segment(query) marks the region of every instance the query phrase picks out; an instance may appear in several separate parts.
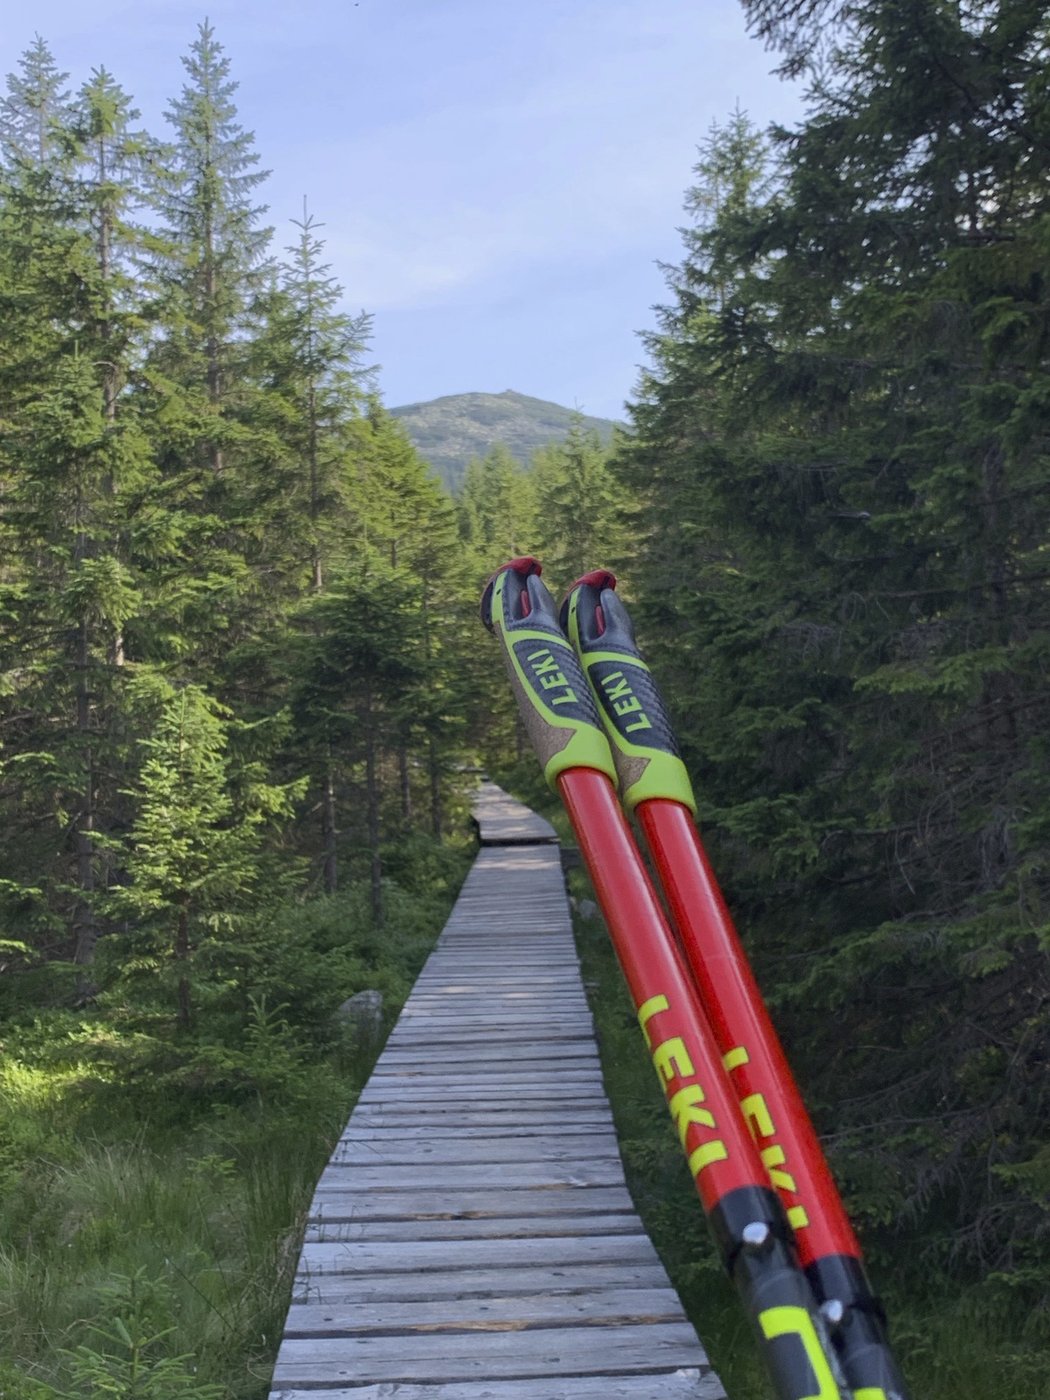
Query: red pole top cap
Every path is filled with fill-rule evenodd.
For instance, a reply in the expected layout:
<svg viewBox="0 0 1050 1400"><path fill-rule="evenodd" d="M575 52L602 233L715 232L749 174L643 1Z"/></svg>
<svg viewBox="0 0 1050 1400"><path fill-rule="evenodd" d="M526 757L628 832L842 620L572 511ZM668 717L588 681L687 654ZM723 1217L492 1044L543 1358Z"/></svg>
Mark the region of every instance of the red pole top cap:
<svg viewBox="0 0 1050 1400"><path fill-rule="evenodd" d="M497 574L506 570L512 570L525 576L542 574L542 566L538 560L531 556L522 556L510 560L495 572Z"/></svg>
<svg viewBox="0 0 1050 1400"><path fill-rule="evenodd" d="M570 593L580 586L588 586L599 591L606 589L615 589L617 584L616 576L609 570L597 569L584 574L573 583L568 591Z"/></svg>
<svg viewBox="0 0 1050 1400"><path fill-rule="evenodd" d="M539 561L531 556L520 556L509 561L494 572L488 580L482 595L480 607L481 620L489 631L493 631L492 616L492 597L495 583L502 573L514 572L524 580L542 574L542 567ZM523 616L527 616L531 611L531 603L527 589L523 588L519 602Z"/></svg>

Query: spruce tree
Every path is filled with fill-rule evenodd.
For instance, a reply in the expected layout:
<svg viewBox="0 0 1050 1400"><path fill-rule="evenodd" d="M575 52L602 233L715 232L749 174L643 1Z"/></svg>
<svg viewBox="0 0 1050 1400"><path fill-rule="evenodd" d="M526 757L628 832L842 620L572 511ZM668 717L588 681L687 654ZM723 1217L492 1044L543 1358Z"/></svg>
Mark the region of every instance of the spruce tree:
<svg viewBox="0 0 1050 1400"><path fill-rule="evenodd" d="M7 169L22 165L43 170L60 142L62 131L68 127L72 111L69 90L64 87L69 75L59 70L47 43L38 35L19 60L19 72L6 77L7 96L0 99L0 154Z"/></svg>
<svg viewBox="0 0 1050 1400"><path fill-rule="evenodd" d="M1030 1112L1036 1063L1046 1052L1048 967L1042 933L1045 771L1034 759L1047 718L1039 664L1047 600L1040 554L1046 531L1042 343L1047 101L1039 77L1048 33L1041 6L884 2L842 7L800 130L778 136L781 186L691 232L635 418L637 436L623 469L648 494L638 572L645 624L665 635L674 692L715 829L709 833L767 967L804 965L803 991L780 988L789 1031L807 1046L814 1094L834 1116L847 1173L875 1218L922 1223L936 1249L953 1242L986 1261L1026 1259L1043 1223L1032 1196L1043 1144ZM805 65L808 37L794 25L828 6L751 6L795 45L788 59ZM892 1163L894 1181L923 1183L910 1201L873 1163ZM855 1030L850 1051L829 1028L845 1016ZM850 1104L832 1108L844 1081L851 1084Z"/></svg>
<svg viewBox="0 0 1050 1400"><path fill-rule="evenodd" d="M118 949L109 957L111 982L134 990L154 1008L166 999L180 1029L188 1031L194 1019L195 987L202 979L197 963L216 959L218 946L238 929L239 917L261 901L266 891L262 837L263 822L286 813L293 791L257 783L244 802L235 801L228 749L233 715L196 684L174 686L146 670L132 683L130 703L148 723L148 736L137 740L143 758L130 794L136 808L125 846L127 882L109 897L110 911L131 921L129 931L114 939Z"/></svg>
<svg viewBox="0 0 1050 1400"><path fill-rule="evenodd" d="M451 759L463 737L471 702L464 664L464 634L473 611L474 577L469 567L465 568L458 539L454 504L413 447L400 424L373 399L368 411L369 436L360 457L357 477L358 523L365 540L394 568L414 579L418 613L418 634L424 678L412 703L403 711L403 730L398 754L402 820L407 827L414 820L410 756L417 749L426 754L422 766L427 775L425 798L432 835L442 836L447 802L456 781Z"/></svg>
<svg viewBox="0 0 1050 1400"><path fill-rule="evenodd" d="M220 476L225 466L231 396L239 378L243 348L239 340L249 328L251 301L261 285L262 267L272 230L258 223L266 208L253 204L253 193L268 173L259 170L252 136L239 125L234 99L237 84L230 79L230 62L206 20L183 63L188 80L166 114L174 130L173 162L157 188L157 198L172 251L162 270L170 296L165 311L169 329L165 352L157 360L199 396L204 418L201 449L210 471Z"/></svg>
<svg viewBox="0 0 1050 1400"><path fill-rule="evenodd" d="M525 470L512 456L504 444L498 443L482 458L474 458L468 463L458 495L458 507L461 538L476 560L479 573L489 572L505 559L531 551L534 520L533 483Z"/></svg>
<svg viewBox="0 0 1050 1400"><path fill-rule="evenodd" d="M280 405L266 401L270 392L258 367L257 341L265 334L265 302L275 274L267 256L270 233L252 196L263 178L250 134L238 123L229 60L206 21L183 61L188 81L166 113L173 128L173 151L164 171L157 170L153 197L162 221L163 242L154 257L152 273L160 286L160 334L154 339L145 372L156 398L155 440L181 556L178 569L164 581L171 611L166 627L170 636L187 630L195 635L198 659L211 667L211 683L219 685L229 657L277 622L284 591L269 588L271 561L268 556L287 485L285 446L273 423L281 417Z"/></svg>
<svg viewBox="0 0 1050 1400"><path fill-rule="evenodd" d="M425 655L420 634L420 614L412 581L404 570L392 570L384 561L365 551L354 573L311 603L302 636L292 708L301 744L323 754L341 788L352 784L357 798L347 811L360 813L356 825L368 854L368 876L372 914L377 926L383 919L381 844L384 830L384 772L394 758L426 679Z"/></svg>
<svg viewBox="0 0 1050 1400"><path fill-rule="evenodd" d="M363 409L364 385L363 357L371 331L371 318L364 311L354 317L338 309L344 292L322 259L325 244L318 234L321 226L309 212L304 199L303 219L292 223L298 231L298 241L286 251L292 256L281 270L280 297L262 352L273 355L272 385L280 391L288 412L284 434L296 464L296 495L307 525L310 587L321 592L328 570L345 552L345 538L353 495L353 460L360 449L361 432L354 429Z"/></svg>
<svg viewBox="0 0 1050 1400"><path fill-rule="evenodd" d="M145 320L131 262L146 236L130 219L143 200L142 167L145 139L129 127L136 113L110 76L99 70L72 103L63 101L64 128L49 118L45 165L35 163L37 148L31 144L10 173L5 209L7 270L13 287L14 334L0 363L11 419L5 454L10 483L4 515L13 559L11 613L17 649L34 651L30 667L13 664L15 725L7 731L11 748L24 759L14 831L48 820L67 826L72 859L40 850L27 863L39 881L46 871L52 890L67 889L75 957L82 965L91 962L97 935L96 886L107 877L95 834L110 823L118 796L112 721L118 701L115 671L124 659L124 625L142 606L127 539L151 477L150 455L128 390L142 359Z"/></svg>
<svg viewBox="0 0 1050 1400"><path fill-rule="evenodd" d="M584 571L602 565L608 567L623 554L624 538L619 489L608 467L609 453L603 448L596 432L586 430L581 413L575 415L565 441L540 450L535 456L532 468L537 518L532 532L546 571L558 587L566 587Z"/></svg>

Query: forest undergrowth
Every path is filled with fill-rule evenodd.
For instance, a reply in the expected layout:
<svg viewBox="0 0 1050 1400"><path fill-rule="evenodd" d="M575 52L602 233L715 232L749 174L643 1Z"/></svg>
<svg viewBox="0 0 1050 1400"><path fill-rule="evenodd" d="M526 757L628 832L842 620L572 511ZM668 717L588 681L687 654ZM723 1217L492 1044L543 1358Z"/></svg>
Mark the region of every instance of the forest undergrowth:
<svg viewBox="0 0 1050 1400"><path fill-rule="evenodd" d="M386 883L383 929L370 922L368 885L274 911L271 930L286 950L285 966L303 968L298 983L289 975L286 1000L254 998L242 1029L232 1036L220 1021L202 1019L190 1037L167 1039L120 1027L120 1016L92 1009L11 1021L5 1026L0 1096L0 1392L4 1400L74 1400L103 1395L133 1400L263 1400L269 1387L310 1196L380 1047L445 919L470 858L466 842L430 850L425 887ZM334 1016L342 999L368 987L383 992L383 1030L373 1036Z"/></svg>

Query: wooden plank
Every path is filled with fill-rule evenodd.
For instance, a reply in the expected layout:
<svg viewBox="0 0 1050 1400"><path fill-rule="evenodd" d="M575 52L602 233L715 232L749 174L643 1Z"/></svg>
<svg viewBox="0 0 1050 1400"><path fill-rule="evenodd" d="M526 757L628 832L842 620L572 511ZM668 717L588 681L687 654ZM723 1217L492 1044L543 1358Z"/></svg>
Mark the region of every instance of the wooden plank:
<svg viewBox="0 0 1050 1400"><path fill-rule="evenodd" d="M330 1160L332 1164L345 1165L356 1163L372 1166L382 1161L383 1165L476 1163L497 1164L506 1163L618 1159L616 1136L610 1133L583 1136L567 1135L506 1137L494 1136L464 1140L457 1137L426 1137L405 1143L395 1132L380 1140L361 1141L355 1136L339 1141Z"/></svg>
<svg viewBox="0 0 1050 1400"><path fill-rule="evenodd" d="M416 1104L395 1106L393 1111L373 1116L365 1111L352 1117L339 1140L383 1143L396 1136L406 1143L454 1138L462 1141L492 1139L510 1140L535 1136L562 1137L575 1136L593 1138L615 1133L612 1116L588 1105L562 1102L534 1112L510 1108L505 1110L473 1111L470 1104L441 1101L424 1111L415 1112Z"/></svg>
<svg viewBox="0 0 1050 1400"><path fill-rule="evenodd" d="M582 1188L593 1186L619 1186L624 1182L622 1166L618 1157L599 1160L508 1164L475 1163L446 1166L428 1165L425 1169L425 1182L434 1189L490 1187L497 1183L513 1187L568 1186ZM330 1163L322 1174L321 1184L325 1186L352 1178L355 1185L374 1190L394 1190L419 1184L423 1165L367 1166Z"/></svg>
<svg viewBox="0 0 1050 1400"><path fill-rule="evenodd" d="M551 1012L528 1009L520 1013L506 1010L493 1014L471 1016L464 1013L441 1015L428 1011L415 1014L400 1023L388 1042L389 1046L428 1040L433 1038L473 1040L496 1034L505 1039L529 1039L533 1033L545 1034L560 1031L568 1038L593 1037L593 1019L583 1002L577 1002L574 1010L564 1006Z"/></svg>
<svg viewBox="0 0 1050 1400"><path fill-rule="evenodd" d="M484 1239L460 1241L326 1243L305 1243L301 1255L302 1271L310 1275L360 1273L375 1270L386 1272L449 1271L493 1267L510 1270L522 1265L563 1266L576 1263L649 1262L658 1258L647 1235L641 1233L569 1238Z"/></svg>
<svg viewBox="0 0 1050 1400"><path fill-rule="evenodd" d="M462 1109L484 1110L493 1113L521 1111L546 1112L566 1115L606 1104L604 1092L590 1080L582 1093L576 1084L524 1083L507 1084L504 1080L486 1084L484 1092L479 1092L475 1082L467 1085L448 1083L439 1090L433 1085L426 1093L416 1081L389 1077L381 1084L376 1080L370 1079L358 1100L358 1106L365 1108L382 1106L410 1118L413 1105L423 1112L456 1112Z"/></svg>
<svg viewBox="0 0 1050 1400"><path fill-rule="evenodd" d="M368 1103L387 1097L428 1103L460 1101L473 1097L479 1106L489 1102L524 1101L528 1099L561 1100L563 1111L571 1113L574 1103L596 1099L605 1102L602 1080L597 1071L565 1070L559 1074L555 1069L519 1074L486 1075L483 1071L475 1075L460 1074L441 1077L417 1075L409 1072L374 1073L358 1100Z"/></svg>
<svg viewBox="0 0 1050 1400"><path fill-rule="evenodd" d="M532 1050L515 1051L514 1047L487 1043L481 1040L468 1055L464 1049L457 1057L436 1051L429 1057L424 1050L407 1051L403 1054L386 1054L377 1065L377 1072L388 1077L406 1077L438 1079L476 1077L491 1079L525 1078L534 1074L580 1074L584 1072L601 1080L601 1062L595 1049L575 1049L575 1044L539 1046Z"/></svg>
<svg viewBox="0 0 1050 1400"><path fill-rule="evenodd" d="M399 1119L407 1125L411 1122L425 1123L427 1116L444 1117L450 1112L461 1111L469 1117L500 1125L517 1116L530 1114L535 1118L564 1119L566 1114L607 1115L612 1113L604 1096L590 1095L585 1102L568 1097L562 1093L534 1093L527 1099L514 1096L496 1097L490 1093L480 1097L469 1090L456 1096L449 1092L442 1094L439 1100L411 1093L411 1086L401 1085L401 1098L415 1098L415 1110L407 1113L405 1104L392 1099L371 1095L367 1084L351 1112L378 1122L384 1118ZM400 1087L392 1082L391 1090Z"/></svg>
<svg viewBox="0 0 1050 1400"><path fill-rule="evenodd" d="M349 1388L324 1388L325 1400L397 1400L726 1400L725 1392L715 1373L708 1368L689 1367L672 1370L655 1370L641 1375L580 1375L559 1377L555 1396L547 1379L512 1379L430 1384L399 1384L394 1392L387 1383L366 1384ZM273 1393L272 1400L318 1400L318 1391L282 1388Z"/></svg>
<svg viewBox="0 0 1050 1400"><path fill-rule="evenodd" d="M585 996L579 990L570 995L558 993L553 982L526 996L500 998L498 988L501 984L494 973L490 986L486 989L485 980L473 976L469 983L462 983L449 976L434 980L431 990L414 1006L409 1007L410 1013L403 1022L399 1021L395 1035L415 1029L422 1022L440 1028L444 1025L482 1026L487 1023L505 1025L540 1025L555 1022L563 1015L590 1020L590 1009ZM573 970L571 977L580 978L579 970Z"/></svg>
<svg viewBox="0 0 1050 1400"><path fill-rule="evenodd" d="M488 1267L466 1271L392 1272L371 1271L359 1274L299 1274L293 1285L293 1303L381 1303L385 1301L428 1303L438 1299L495 1296L510 1298L541 1293L556 1297L621 1288L665 1288L670 1286L662 1265L655 1257L650 1261L634 1260L599 1263L578 1262L562 1265L518 1265L512 1268Z"/></svg>
<svg viewBox="0 0 1050 1400"><path fill-rule="evenodd" d="M419 1070L399 1066L388 1069L378 1063L369 1083L389 1081L393 1088L397 1083L432 1079L436 1082L426 1088L440 1090L442 1085L452 1088L493 1090L516 1086L541 1088L575 1084L594 1085L604 1095L600 1073L596 1064L565 1064L559 1060L531 1063L518 1071L511 1068L502 1068L497 1072L487 1071L485 1067L460 1066L451 1070L446 1067L432 1077Z"/></svg>
<svg viewBox="0 0 1050 1400"><path fill-rule="evenodd" d="M627 1322L680 1320L682 1306L672 1288L621 1289L579 1293L449 1298L425 1302L387 1302L372 1304L292 1304L285 1334L298 1337L382 1331L463 1330L480 1326L499 1331L527 1326Z"/></svg>
<svg viewBox="0 0 1050 1400"><path fill-rule="evenodd" d="M574 1042L594 1041L593 1021L588 1011L576 1010L540 1015L531 1013L526 1017L512 1020L505 1016L469 1021L458 1018L443 1020L427 1017L408 1025L389 1040L383 1054L430 1045L438 1047L448 1044L485 1044L493 1040L508 1044L541 1044L551 1039Z"/></svg>
<svg viewBox="0 0 1050 1400"><path fill-rule="evenodd" d="M568 1215L634 1212L633 1202L624 1187L592 1187L582 1191L571 1187L556 1189L512 1188L435 1191L418 1183L404 1191L375 1193L352 1189L319 1189L315 1194L312 1207L322 1205L328 1210L344 1212L349 1219L395 1220L472 1219L534 1216L548 1219Z"/></svg>
<svg viewBox="0 0 1050 1400"><path fill-rule="evenodd" d="M380 1063L382 1073L420 1073L439 1077L463 1072L477 1064L479 1072L490 1076L512 1070L539 1067L554 1069L598 1069L601 1063L594 1047L579 1040L553 1040L532 1045L517 1043L504 1044L494 1037L463 1045L458 1054L451 1053L440 1046L435 1046L433 1056L427 1056L424 1048L391 1049L384 1054Z"/></svg>
<svg viewBox="0 0 1050 1400"><path fill-rule="evenodd" d="M314 1201L305 1232L305 1242L378 1242L492 1239L512 1240L543 1237L548 1239L637 1233L638 1221L635 1213L546 1216L461 1218L423 1220L413 1217L400 1221L361 1222L326 1203Z"/></svg>
<svg viewBox="0 0 1050 1400"><path fill-rule="evenodd" d="M573 1113L572 1119L557 1117L553 1114L509 1115L503 1124L493 1122L491 1115L479 1114L470 1122L464 1116L430 1115L430 1122L421 1121L421 1115L392 1115L385 1119L373 1119L364 1114L351 1120L341 1139L361 1143L383 1143L396 1136L403 1144L451 1138L461 1142L490 1139L503 1140L539 1136L578 1136L592 1139L613 1134L613 1122L610 1114L581 1109Z"/></svg>
<svg viewBox="0 0 1050 1400"><path fill-rule="evenodd" d="M423 1216L410 1214L396 1220L388 1217L364 1219L341 1197L328 1196L314 1201L309 1210L305 1236L306 1242L384 1242L483 1239L563 1238L594 1235L636 1234L639 1223L633 1211L615 1212L587 1211L557 1213L553 1215L529 1213L517 1216L507 1214Z"/></svg>
<svg viewBox="0 0 1050 1400"><path fill-rule="evenodd" d="M527 1040L531 1031L561 1031L567 1040L593 1037L593 1019L588 1006L582 998L556 998L542 993L531 1003L521 1000L477 1010L477 1002L485 993L471 993L469 1001L462 1000L456 1005L457 992L442 993L447 1014L440 1016L427 1007L421 1007L397 1026L386 1048L395 1048L402 1042L430 1033L446 1038L477 1039L493 1034Z"/></svg>
<svg viewBox="0 0 1050 1400"><path fill-rule="evenodd" d="M434 1382L492 1378L553 1377L590 1371L649 1372L655 1367L695 1366L706 1361L692 1328L684 1322L599 1328L572 1327L502 1332L475 1331L469 1334L403 1334L389 1337L287 1338L282 1342L273 1377L277 1384L346 1381L362 1374L373 1380Z"/></svg>

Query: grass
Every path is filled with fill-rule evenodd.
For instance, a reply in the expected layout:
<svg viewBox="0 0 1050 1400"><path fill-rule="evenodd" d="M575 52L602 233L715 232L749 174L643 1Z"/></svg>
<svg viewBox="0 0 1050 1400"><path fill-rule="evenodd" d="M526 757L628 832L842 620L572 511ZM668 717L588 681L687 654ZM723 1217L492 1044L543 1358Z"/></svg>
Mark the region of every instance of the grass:
<svg viewBox="0 0 1050 1400"><path fill-rule="evenodd" d="M302 944L351 979L319 990L315 965L289 998L324 1021L290 1025L281 1009L258 1009L234 1045L208 1043L204 1031L173 1071L173 1045L147 1046L166 1076L152 1075L138 1036L62 1012L8 1025L5 1037L8 1060L0 1079L0 1400L266 1400L309 1204L317 1180L381 1046L357 1040L351 1028L333 1029L331 1012L347 994L369 985L383 988L386 1026L392 1023L444 921L469 859L465 848L417 892L394 891L389 922L380 932L346 922L362 901L348 894L341 916L337 900L316 901L293 914ZM353 942L352 956L339 960L338 938ZM103 1059L85 1058L85 1047L101 1047Z"/></svg>
<svg viewBox="0 0 1050 1400"><path fill-rule="evenodd" d="M152 1360L188 1355L198 1378L222 1384L225 1395L246 1398L264 1394L287 1303L304 1208L329 1146L324 1136L290 1133L286 1122L261 1123L268 1145L247 1157L238 1147L202 1132L189 1150L170 1147L162 1152L145 1141L120 1144L85 1143L73 1164L40 1164L28 1189L33 1204L19 1242L0 1251L0 1323L11 1366L18 1365L25 1380L64 1389L72 1377L75 1348L97 1346L97 1322L122 1301L129 1318L136 1311L131 1281L151 1297L152 1328L165 1335ZM237 1374L230 1374L230 1357L237 1357Z"/></svg>

